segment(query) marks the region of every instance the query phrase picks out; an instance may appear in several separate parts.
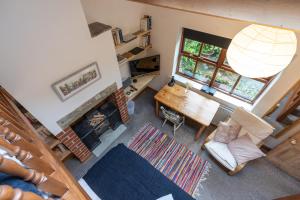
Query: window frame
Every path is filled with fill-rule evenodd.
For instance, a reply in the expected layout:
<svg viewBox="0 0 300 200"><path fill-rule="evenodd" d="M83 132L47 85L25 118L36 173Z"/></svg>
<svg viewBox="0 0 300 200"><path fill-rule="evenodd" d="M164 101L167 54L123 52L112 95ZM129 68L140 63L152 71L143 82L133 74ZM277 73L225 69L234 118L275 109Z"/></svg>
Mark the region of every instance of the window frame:
<svg viewBox="0 0 300 200"><path fill-rule="evenodd" d="M256 95L252 100L243 97L233 93L238 84L239 84L240 80L243 76L240 75L233 70L230 66L225 64L226 55L227 49L220 47L218 47L222 49L221 50L219 57L217 61L213 61L201 56L203 46L208 43L206 43L200 40L197 41L201 43L199 54L197 55L190 53L184 51L184 47L185 39L183 34L182 33L180 44L178 56L177 60L176 73L176 74L196 82L213 88L223 93L248 103L253 104L265 90L272 80L273 80L274 76L273 77L263 78L249 78L258 81L264 84L262 88ZM219 69L223 69L223 70L231 72L237 75L238 75L238 77L231 89L230 91L227 91L220 88L214 85L216 81L217 74ZM197 69L199 66L199 62L205 63L214 66L215 68L213 75L209 83L204 82L195 78L195 74ZM193 59L195 62L195 66L193 70L193 77L187 75L179 71L182 56L184 56ZM216 45L210 44L212 45L216 47Z"/></svg>

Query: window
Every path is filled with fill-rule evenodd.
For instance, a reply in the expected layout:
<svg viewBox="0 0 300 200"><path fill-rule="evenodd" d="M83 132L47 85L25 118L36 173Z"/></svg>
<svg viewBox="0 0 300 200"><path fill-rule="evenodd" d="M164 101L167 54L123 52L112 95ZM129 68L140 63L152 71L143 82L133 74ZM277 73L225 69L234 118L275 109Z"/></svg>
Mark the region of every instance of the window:
<svg viewBox="0 0 300 200"><path fill-rule="evenodd" d="M272 78L251 79L240 75L233 71L226 59L226 52L231 40L229 39L209 34L195 31L190 29L184 29L178 61L179 60L176 73L200 83L207 85L236 98L247 102L252 103L256 100L270 82Z"/></svg>

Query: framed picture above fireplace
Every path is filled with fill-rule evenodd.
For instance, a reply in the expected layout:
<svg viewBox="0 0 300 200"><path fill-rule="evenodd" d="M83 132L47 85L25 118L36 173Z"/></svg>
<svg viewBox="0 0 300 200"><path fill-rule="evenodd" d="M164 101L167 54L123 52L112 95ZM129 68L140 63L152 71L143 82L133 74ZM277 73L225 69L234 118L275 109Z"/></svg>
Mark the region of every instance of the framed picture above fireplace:
<svg viewBox="0 0 300 200"><path fill-rule="evenodd" d="M83 89L95 82L101 78L101 76L97 62L93 62L87 66L73 73L59 81L55 82L52 86L52 87L61 100L64 101L71 97L82 90Z"/></svg>

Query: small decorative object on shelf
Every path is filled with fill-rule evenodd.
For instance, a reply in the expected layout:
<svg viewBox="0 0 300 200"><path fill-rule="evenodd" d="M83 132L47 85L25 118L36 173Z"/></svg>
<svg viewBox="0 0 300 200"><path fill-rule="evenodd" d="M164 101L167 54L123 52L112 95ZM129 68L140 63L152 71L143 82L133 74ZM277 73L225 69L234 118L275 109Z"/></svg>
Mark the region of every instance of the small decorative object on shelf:
<svg viewBox="0 0 300 200"><path fill-rule="evenodd" d="M146 15L141 19L140 28L142 31L147 31L152 29L152 17L147 15Z"/></svg>
<svg viewBox="0 0 300 200"><path fill-rule="evenodd" d="M123 43L124 41L122 30L119 28L114 28L112 31L113 41L114 39L115 46L117 46Z"/></svg>
<svg viewBox="0 0 300 200"><path fill-rule="evenodd" d="M173 87L175 83L175 79L173 75L170 81L169 80L168 86Z"/></svg>

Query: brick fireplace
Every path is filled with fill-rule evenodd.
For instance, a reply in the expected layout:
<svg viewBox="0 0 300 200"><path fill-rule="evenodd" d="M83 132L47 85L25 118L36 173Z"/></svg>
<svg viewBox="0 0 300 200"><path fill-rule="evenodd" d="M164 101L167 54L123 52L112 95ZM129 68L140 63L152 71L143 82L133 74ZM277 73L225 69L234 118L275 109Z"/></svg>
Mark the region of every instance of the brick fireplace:
<svg viewBox="0 0 300 200"><path fill-rule="evenodd" d="M75 132L72 125L81 118L87 113L96 107L104 101L108 101L113 103L118 110L122 123L128 123L129 119L126 102L126 98L124 94L123 88L118 89L116 83L114 83L102 91L86 102L69 114L57 122L62 128L64 130L56 136L82 163L89 158L91 154L91 151L80 138L78 133Z"/></svg>

